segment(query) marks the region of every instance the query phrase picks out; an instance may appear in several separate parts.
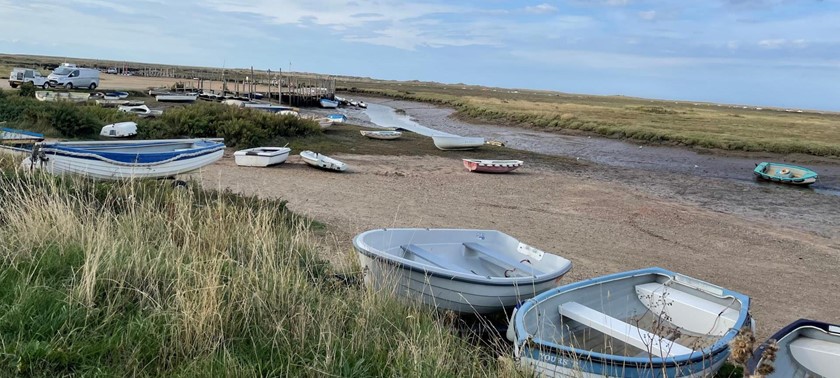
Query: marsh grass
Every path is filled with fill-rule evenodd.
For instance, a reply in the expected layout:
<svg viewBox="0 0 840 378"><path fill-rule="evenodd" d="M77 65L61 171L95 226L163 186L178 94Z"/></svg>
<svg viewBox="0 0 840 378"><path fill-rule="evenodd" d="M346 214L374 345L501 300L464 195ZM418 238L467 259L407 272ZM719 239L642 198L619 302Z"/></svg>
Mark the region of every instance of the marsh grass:
<svg viewBox="0 0 840 378"><path fill-rule="evenodd" d="M346 91L449 106L456 108L458 117L468 120L515 126L561 131L583 131L611 137L649 142L746 151L763 151L783 153L801 153L824 156L840 156L840 114L820 114L813 112L795 113L728 106L719 107L712 104L659 101L616 96L589 96L565 94L554 92L498 90L487 88L424 83L360 82L346 81L340 83Z"/></svg>
<svg viewBox="0 0 840 378"><path fill-rule="evenodd" d="M58 376L70 374L100 376L494 376L514 374L512 368L497 363L494 355L457 337L455 331L430 310L405 305L387 296L333 278L344 274L320 258L308 221L287 211L283 201L238 196L231 193L178 188L156 181L108 183L7 172L0 176L0 336L0 370L30 376ZM14 166L14 159L1 158L4 167Z"/></svg>

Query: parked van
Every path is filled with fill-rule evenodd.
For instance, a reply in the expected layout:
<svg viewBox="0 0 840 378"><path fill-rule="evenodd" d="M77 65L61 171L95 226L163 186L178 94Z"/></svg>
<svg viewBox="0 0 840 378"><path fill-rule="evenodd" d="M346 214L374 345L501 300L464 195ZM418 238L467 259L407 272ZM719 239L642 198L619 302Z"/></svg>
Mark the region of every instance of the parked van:
<svg viewBox="0 0 840 378"><path fill-rule="evenodd" d="M16 88L26 82L30 82L37 87L41 87L45 88L48 87L47 82L47 78L42 76L39 71L33 69L21 68L13 68L9 76L9 83L12 88Z"/></svg>
<svg viewBox="0 0 840 378"><path fill-rule="evenodd" d="M73 64L64 63L53 71L47 78L50 86L61 86L69 89L74 88L85 88L94 89L98 87L100 82L100 70L85 68L80 68Z"/></svg>

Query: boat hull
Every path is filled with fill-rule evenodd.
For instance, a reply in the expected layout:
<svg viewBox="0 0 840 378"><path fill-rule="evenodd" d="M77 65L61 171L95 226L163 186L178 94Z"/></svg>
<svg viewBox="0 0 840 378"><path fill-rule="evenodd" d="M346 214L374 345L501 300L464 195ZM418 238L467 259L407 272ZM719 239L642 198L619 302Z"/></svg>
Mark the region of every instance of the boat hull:
<svg viewBox="0 0 840 378"><path fill-rule="evenodd" d="M572 263L561 257L538 250L498 231L489 230L433 229L381 229L367 231L356 236L353 241L361 265L364 271L366 284L376 290L388 292L406 300L422 303L436 308L465 313L486 314L512 308L518 303L556 286L558 281L571 269Z"/></svg>
<svg viewBox="0 0 840 378"><path fill-rule="evenodd" d="M307 164L314 167L330 171L342 172L347 170L347 166L345 163L329 157L309 151L304 151L300 153L301 159Z"/></svg>
<svg viewBox="0 0 840 378"><path fill-rule="evenodd" d="M198 96L196 95L158 95L155 97L157 102L193 102L197 100Z"/></svg>
<svg viewBox="0 0 840 378"><path fill-rule="evenodd" d="M235 163L240 166L261 167L265 167L284 163L287 159L291 150L291 149L283 147L261 147L237 151L234 153Z"/></svg>
<svg viewBox="0 0 840 378"><path fill-rule="evenodd" d="M472 150L480 147L485 144L485 138L463 137L442 137L434 136L433 140L436 147L441 150Z"/></svg>
<svg viewBox="0 0 840 378"><path fill-rule="evenodd" d="M339 102L327 99L321 99L319 102L321 107L324 108L336 108L339 106Z"/></svg>
<svg viewBox="0 0 840 378"><path fill-rule="evenodd" d="M780 163L762 162L755 167L754 174L758 177L770 181L794 185L809 185L815 183L819 175L810 169L798 166Z"/></svg>
<svg viewBox="0 0 840 378"><path fill-rule="evenodd" d="M103 126L100 134L102 136L116 138L131 137L137 135L137 124L134 122L122 122Z"/></svg>
<svg viewBox="0 0 840 378"><path fill-rule="evenodd" d="M480 160L464 159L463 162L466 169L472 172L499 173L506 173L517 169L523 165L523 161L513 160Z"/></svg>
<svg viewBox="0 0 840 378"><path fill-rule="evenodd" d="M23 164L24 168L32 166L55 175L79 175L95 179L106 180L140 179L145 178L165 178L193 171L215 162L222 158L224 151L224 145L218 142L218 145L199 150L186 150L181 154L175 155L171 158L154 163L126 163L103 158L95 153L71 153L47 147L41 148L32 165L32 157L27 158ZM135 154L140 158L141 154Z"/></svg>
<svg viewBox="0 0 840 378"><path fill-rule="evenodd" d="M400 138L402 135L402 133L397 131L360 131L361 135L372 139L387 140L392 140Z"/></svg>

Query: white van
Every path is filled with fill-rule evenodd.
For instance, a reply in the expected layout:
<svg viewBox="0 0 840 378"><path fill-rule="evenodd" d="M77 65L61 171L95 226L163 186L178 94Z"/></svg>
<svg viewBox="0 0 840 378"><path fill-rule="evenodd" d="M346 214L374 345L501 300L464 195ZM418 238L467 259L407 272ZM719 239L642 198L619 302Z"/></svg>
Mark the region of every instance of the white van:
<svg viewBox="0 0 840 378"><path fill-rule="evenodd" d="M50 86L61 86L69 89L74 88L83 88L94 89L98 87L100 82L100 71L95 69L83 68L78 68L75 64L64 63L53 71L47 78Z"/></svg>
<svg viewBox="0 0 840 378"><path fill-rule="evenodd" d="M24 68L13 68L9 76L9 83L12 88L16 88L24 83L30 82L37 87L47 87L47 78L41 76L40 72L36 70Z"/></svg>

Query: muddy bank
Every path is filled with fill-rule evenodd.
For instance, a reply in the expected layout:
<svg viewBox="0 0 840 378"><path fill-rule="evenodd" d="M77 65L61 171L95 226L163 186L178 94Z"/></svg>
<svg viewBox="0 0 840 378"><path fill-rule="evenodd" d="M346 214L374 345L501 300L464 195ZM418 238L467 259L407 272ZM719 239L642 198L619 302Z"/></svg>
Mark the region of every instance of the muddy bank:
<svg viewBox="0 0 840 378"><path fill-rule="evenodd" d="M422 103L378 98L365 98L366 102L403 110L407 121L399 120L399 116L391 116L399 126L403 122L416 123L438 131L465 136L478 136L501 141L512 148L546 154L578 158L610 166L687 174L702 177L709 177L743 181L754 181L752 170L757 162L773 161L807 165L821 174L820 180L812 186L813 190L830 194L840 195L840 160L836 159L798 154L755 153L645 144L586 135L570 135L494 125L469 123L453 118L454 109ZM368 108L368 122L372 117L388 119L377 113L388 112L387 108L374 108ZM573 134L584 134L573 130Z"/></svg>

